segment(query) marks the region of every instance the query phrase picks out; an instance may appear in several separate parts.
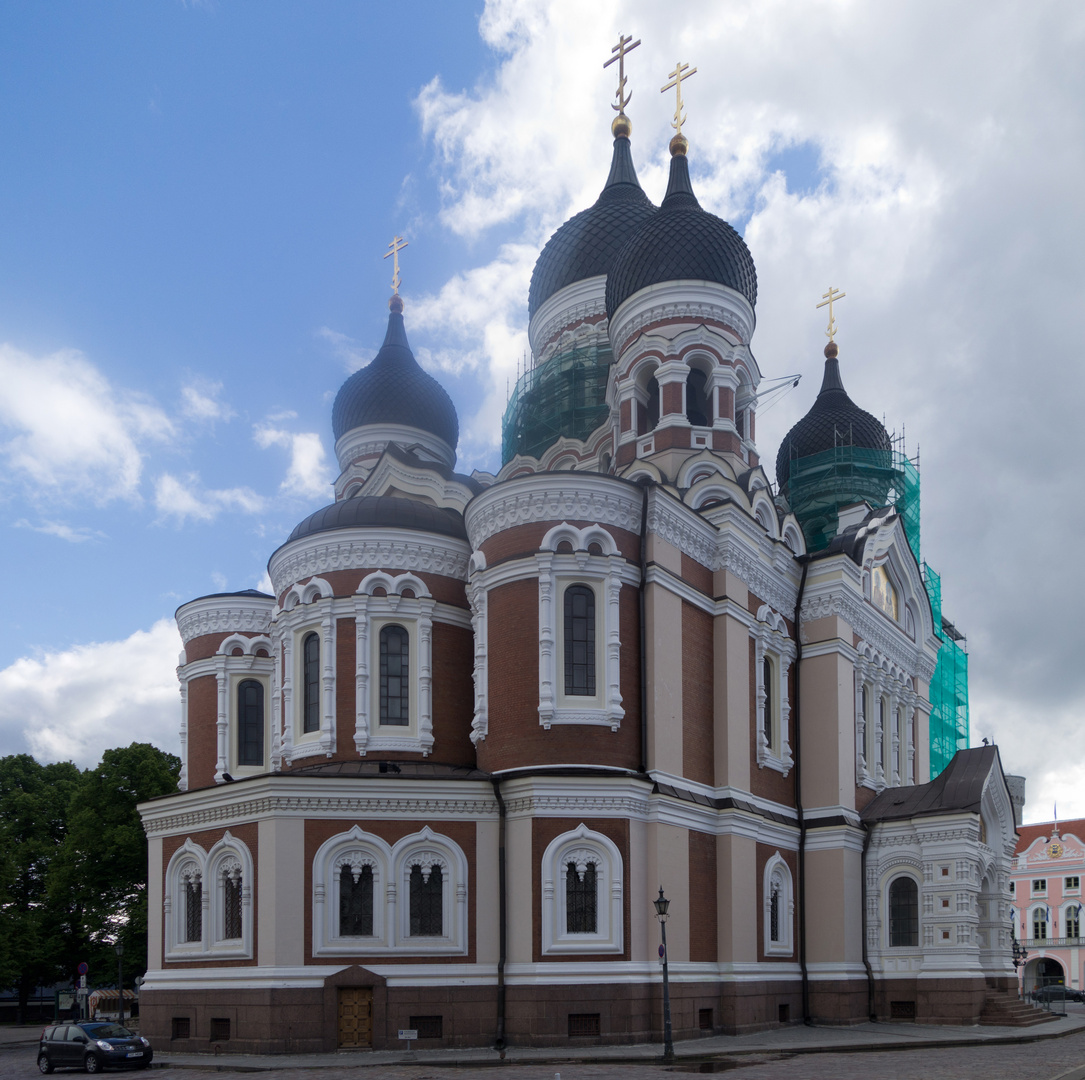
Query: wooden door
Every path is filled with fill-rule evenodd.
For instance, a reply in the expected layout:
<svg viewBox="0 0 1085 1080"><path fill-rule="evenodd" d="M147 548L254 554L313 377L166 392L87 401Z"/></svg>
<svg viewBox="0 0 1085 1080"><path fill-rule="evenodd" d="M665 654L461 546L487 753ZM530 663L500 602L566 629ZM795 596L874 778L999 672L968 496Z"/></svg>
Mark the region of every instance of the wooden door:
<svg viewBox="0 0 1085 1080"><path fill-rule="evenodd" d="M372 1008L373 992L371 988L353 987L340 987L338 991L338 1047L343 1048L367 1048L372 1046Z"/></svg>

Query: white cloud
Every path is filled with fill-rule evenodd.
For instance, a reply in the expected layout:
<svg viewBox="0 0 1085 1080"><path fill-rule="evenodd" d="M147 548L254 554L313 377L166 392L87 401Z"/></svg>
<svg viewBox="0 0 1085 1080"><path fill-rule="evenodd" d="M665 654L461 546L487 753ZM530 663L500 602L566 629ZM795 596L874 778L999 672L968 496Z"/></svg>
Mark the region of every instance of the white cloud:
<svg viewBox="0 0 1085 1080"><path fill-rule="evenodd" d="M91 767L98 763L103 749L146 740L174 753L179 752L179 694L174 670L182 643L172 619L161 619L148 631L137 631L124 640L89 644L19 659L0 672L0 754L29 752L41 761L72 760L81 767Z"/></svg>
<svg viewBox="0 0 1085 1080"><path fill-rule="evenodd" d="M317 331L317 336L329 344L333 353L343 364L346 371L352 373L370 362L376 354L376 350L363 346L354 339L345 334L324 326Z"/></svg>
<svg viewBox="0 0 1085 1080"><path fill-rule="evenodd" d="M258 513L264 510L267 500L247 487L224 489L201 489L198 474L190 474L182 480L165 472L155 482L155 504L160 519L174 519L179 526L189 519L206 522L212 521L224 510L234 510L245 513Z"/></svg>
<svg viewBox="0 0 1085 1080"><path fill-rule="evenodd" d="M199 421L227 421L236 414L229 405L219 399L223 389L222 383L203 379L196 379L181 389L182 400L181 411L186 417Z"/></svg>
<svg viewBox="0 0 1085 1080"><path fill-rule="evenodd" d="M25 519L20 519L14 523L14 527L27 529L64 540L71 543L81 543L91 540L104 538L105 534L97 530L93 530L87 527L73 527L65 523L47 520L35 525Z"/></svg>
<svg viewBox="0 0 1085 1080"><path fill-rule="evenodd" d="M760 274L754 351L767 378L802 371L801 386L758 419L758 437L769 476L783 434L810 407L821 380L824 317L813 306L831 282L849 293L838 311L842 372L852 398L923 447L924 553L942 574L946 611L971 637L972 730L998 739L1007 771L1030 771L1030 800L1050 805L1046 792L1080 790L1083 761L1060 751L1085 714L1085 638L1065 593L1066 539L1085 532L1076 443L1085 372L1080 363L1080 310L1085 293L1085 206L1078 191L1085 166L1085 8L1070 4L1021 7L1010 2L873 5L841 0L830 8L782 0L691 0L679 15L651 0L584 4L494 0L485 7L479 31L496 56L494 72L469 92L451 92L435 79L416 98L419 119L435 150L445 226L462 237L496 236L504 245L488 263L463 272L411 307L412 323L440 338L442 350L417 351L432 368L476 372L485 398L466 426L468 453L496 445L506 382L524 341L526 285L535 254L555 226L594 200L607 174L613 69L601 69L619 30L643 39L628 61L634 155L643 187L657 203L665 188L673 97L657 94L678 57L699 68L685 90L691 168L701 205L742 225ZM796 146L820 166L816 177L787 175L779 163Z"/></svg>
<svg viewBox="0 0 1085 1080"><path fill-rule="evenodd" d="M319 435L315 433L294 433L267 425L255 425L254 438L258 446L264 449L274 446L284 447L290 451L290 463L280 489L283 493L303 498L329 497L331 481L328 475L326 455Z"/></svg>
<svg viewBox="0 0 1085 1080"><path fill-rule="evenodd" d="M137 499L143 464L143 444L168 440L175 435L174 425L159 406L143 395L114 387L82 353L70 349L37 358L7 343L0 346L0 453L5 460L9 477L36 495L48 493L48 498L104 504L119 498Z"/></svg>

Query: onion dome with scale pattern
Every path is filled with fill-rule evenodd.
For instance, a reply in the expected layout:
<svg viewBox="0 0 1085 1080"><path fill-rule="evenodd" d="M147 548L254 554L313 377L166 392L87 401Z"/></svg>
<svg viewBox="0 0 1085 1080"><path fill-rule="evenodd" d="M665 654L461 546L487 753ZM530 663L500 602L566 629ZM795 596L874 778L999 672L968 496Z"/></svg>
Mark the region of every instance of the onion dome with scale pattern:
<svg viewBox="0 0 1085 1080"><path fill-rule="evenodd" d="M635 231L616 259L607 279L606 308L608 319L612 318L622 303L643 288L668 281L691 280L714 282L734 289L753 306L756 302L757 282L753 259L742 237L724 220L702 209L693 191L683 139L672 141L672 159L667 193L658 211Z"/></svg>
<svg viewBox="0 0 1085 1080"><path fill-rule="evenodd" d="M401 425L430 433L443 441L454 453L458 442L458 418L454 405L444 388L417 363L406 339L402 301L398 294L391 298L387 332L382 346L372 361L349 377L338 392L332 410L333 433L336 440L353 429L372 424Z"/></svg>
<svg viewBox="0 0 1085 1080"><path fill-rule="evenodd" d="M566 221L550 238L538 258L532 274L529 292L529 319L552 296L565 287L579 281L608 274L618 253L636 228L656 213L657 209L640 187L633 164L629 136L620 134L615 137L611 168L605 185L595 204Z"/></svg>
<svg viewBox="0 0 1085 1080"><path fill-rule="evenodd" d="M784 438L778 453L776 463L777 482L781 492L786 494L791 470L791 462L842 446L888 452L892 451L892 443L883 424L852 401L843 387L838 360L838 347L834 341L825 346L825 366L822 386L814 403L806 415L795 424Z"/></svg>

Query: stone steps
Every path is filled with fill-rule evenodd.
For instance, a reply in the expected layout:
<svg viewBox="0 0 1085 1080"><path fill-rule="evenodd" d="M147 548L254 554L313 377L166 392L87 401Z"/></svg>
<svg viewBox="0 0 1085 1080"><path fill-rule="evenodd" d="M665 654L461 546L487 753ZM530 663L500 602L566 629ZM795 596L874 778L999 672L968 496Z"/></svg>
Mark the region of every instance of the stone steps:
<svg viewBox="0 0 1085 1080"><path fill-rule="evenodd" d="M988 989L983 1010L979 1019L980 1025L1027 1027L1055 1020L1056 1016L1032 1004L1021 1000L1008 991Z"/></svg>

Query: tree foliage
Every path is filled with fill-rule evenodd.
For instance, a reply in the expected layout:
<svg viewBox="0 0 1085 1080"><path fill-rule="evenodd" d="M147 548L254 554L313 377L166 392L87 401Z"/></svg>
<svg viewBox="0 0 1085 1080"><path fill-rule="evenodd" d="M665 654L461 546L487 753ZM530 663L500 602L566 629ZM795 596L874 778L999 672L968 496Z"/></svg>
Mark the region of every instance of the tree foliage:
<svg viewBox="0 0 1085 1080"><path fill-rule="evenodd" d="M146 969L147 843L136 806L142 801L175 792L181 760L148 744L133 743L129 747L106 750L98 767L81 773L72 763L41 765L27 754L0 758L0 987L16 987L22 1007L35 987L74 977L79 961L90 964L92 982L110 984L116 979L115 943L123 943L125 982Z"/></svg>

